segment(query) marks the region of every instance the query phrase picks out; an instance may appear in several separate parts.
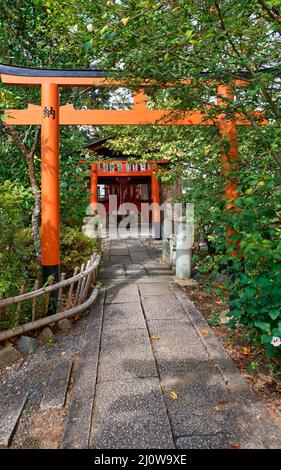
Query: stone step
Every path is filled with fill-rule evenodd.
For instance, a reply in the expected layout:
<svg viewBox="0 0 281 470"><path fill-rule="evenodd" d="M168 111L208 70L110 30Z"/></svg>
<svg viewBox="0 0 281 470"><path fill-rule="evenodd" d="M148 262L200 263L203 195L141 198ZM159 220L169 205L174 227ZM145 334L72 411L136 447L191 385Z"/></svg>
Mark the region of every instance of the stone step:
<svg viewBox="0 0 281 470"><path fill-rule="evenodd" d="M45 390L40 406L43 409L50 408L57 409L61 409L65 406L66 397L70 375L72 367L72 359L68 359L63 361L54 368L48 384Z"/></svg>
<svg viewBox="0 0 281 470"><path fill-rule="evenodd" d="M23 392L18 395L14 395L12 399L8 402L8 398L4 399L1 399L0 416L0 448L7 448L10 444L16 428L19 419L26 403L28 396L28 392Z"/></svg>

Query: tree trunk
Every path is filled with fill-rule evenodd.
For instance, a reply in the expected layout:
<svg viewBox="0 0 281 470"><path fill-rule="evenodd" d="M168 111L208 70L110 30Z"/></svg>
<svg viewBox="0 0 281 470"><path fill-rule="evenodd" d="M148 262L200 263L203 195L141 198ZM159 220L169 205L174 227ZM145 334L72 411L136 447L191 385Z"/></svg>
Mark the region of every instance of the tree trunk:
<svg viewBox="0 0 281 470"><path fill-rule="evenodd" d="M30 150L26 147L25 142L25 138L23 141L17 130L10 126L5 129L14 140L18 147L21 151L26 161L28 168L30 184L31 186L34 198L34 206L31 219L32 231L36 255L36 266L38 271L40 267L41 255L41 243L40 230L41 208L41 194L40 187L37 180L35 172L34 157L35 152L39 141L40 131L40 126L36 130L34 141L31 149Z"/></svg>
<svg viewBox="0 0 281 470"><path fill-rule="evenodd" d="M32 228L32 232L34 243L36 255L36 264L37 270L39 270L41 263L41 242L40 231L41 209L41 194L39 189L34 187L32 187L32 189L34 197L34 207L31 220Z"/></svg>

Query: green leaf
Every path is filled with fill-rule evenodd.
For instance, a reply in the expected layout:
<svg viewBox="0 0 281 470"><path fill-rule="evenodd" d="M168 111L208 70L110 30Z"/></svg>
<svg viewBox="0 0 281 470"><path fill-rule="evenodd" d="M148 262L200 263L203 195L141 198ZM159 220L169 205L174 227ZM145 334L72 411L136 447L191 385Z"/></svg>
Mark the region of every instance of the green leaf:
<svg viewBox="0 0 281 470"><path fill-rule="evenodd" d="M277 328L273 328L272 331L272 335L275 336L280 337L281 339L281 328L279 327Z"/></svg>
<svg viewBox="0 0 281 470"><path fill-rule="evenodd" d="M90 41L85 42L82 47L83 54L84 53L88 53L92 48L92 40L88 40Z"/></svg>
<svg viewBox="0 0 281 470"><path fill-rule="evenodd" d="M257 291L256 290L256 289L250 286L249 286L247 287L246 287L243 294L243 298L248 300L249 299L255 296Z"/></svg>
<svg viewBox="0 0 281 470"><path fill-rule="evenodd" d="M168 53L167 52L164 56L164 61L167 62L168 62L170 58L170 54Z"/></svg>
<svg viewBox="0 0 281 470"><path fill-rule="evenodd" d="M270 328L271 330L270 325L271 327L270 323L261 321L259 320L255 320L254 323L255 326L263 331L268 332L266 333L270 333Z"/></svg>
<svg viewBox="0 0 281 470"><path fill-rule="evenodd" d="M270 310L268 314L269 314L269 315L272 320L276 320L280 315L281 317L281 313L279 309L278 311L277 309L275 310Z"/></svg>
<svg viewBox="0 0 281 470"><path fill-rule="evenodd" d="M116 38L117 37L117 33L113 31L109 31L111 32L108 32L103 35L103 39L109 41L110 41Z"/></svg>
<svg viewBox="0 0 281 470"><path fill-rule="evenodd" d="M188 29L185 33L185 36L188 38L186 39L190 39L193 34L194 30L192 29Z"/></svg>
<svg viewBox="0 0 281 470"><path fill-rule="evenodd" d="M106 25L101 29L100 34L102 35L107 31L109 30L109 26L107 25Z"/></svg>
<svg viewBox="0 0 281 470"><path fill-rule="evenodd" d="M272 337L271 335L263 334L261 336L261 343L263 344L267 343L271 343Z"/></svg>

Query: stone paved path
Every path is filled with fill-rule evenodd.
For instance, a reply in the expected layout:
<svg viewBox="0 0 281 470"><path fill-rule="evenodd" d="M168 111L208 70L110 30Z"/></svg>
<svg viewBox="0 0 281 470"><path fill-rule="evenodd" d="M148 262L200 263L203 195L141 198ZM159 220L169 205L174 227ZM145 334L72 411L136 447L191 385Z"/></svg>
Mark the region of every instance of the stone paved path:
<svg viewBox="0 0 281 470"><path fill-rule="evenodd" d="M281 444L278 430L271 417L248 386L222 346L202 317L175 282L169 268L160 262L158 250L147 243L137 240L115 240L105 244L104 265L100 277L104 284L103 293L98 304L92 309L79 362L78 376L72 395L62 447L118 448L156 448L160 449L185 448L278 448ZM202 330L209 330L209 335L202 335Z"/></svg>

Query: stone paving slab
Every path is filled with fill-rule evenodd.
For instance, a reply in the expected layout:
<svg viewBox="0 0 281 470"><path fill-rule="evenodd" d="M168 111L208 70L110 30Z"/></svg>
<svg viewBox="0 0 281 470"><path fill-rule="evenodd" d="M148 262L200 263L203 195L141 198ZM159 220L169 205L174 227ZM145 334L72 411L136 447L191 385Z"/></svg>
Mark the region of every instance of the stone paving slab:
<svg viewBox="0 0 281 470"><path fill-rule="evenodd" d="M140 264L134 264L132 263L126 266L126 276L130 278L140 278L146 276L148 276L148 274L144 267Z"/></svg>
<svg viewBox="0 0 281 470"><path fill-rule="evenodd" d="M214 384L207 386L205 380L188 382L187 380L176 378L165 377L161 379L164 392L164 396L169 413L174 436L177 437L193 434L201 434L206 435L220 433L225 433L229 430L227 418L230 417L227 408L230 398L225 387ZM177 393L177 399L175 400L170 397L171 390ZM216 407L221 407L221 411L216 411ZM220 403L226 403L226 405L220 405ZM231 427L234 427L232 422Z"/></svg>
<svg viewBox="0 0 281 470"><path fill-rule="evenodd" d="M159 362L161 359L166 360L173 354L171 358L173 362L175 358L179 360L193 360L193 367L197 362L202 368L203 361L208 362L208 355L203 345L200 341L198 336L194 330L188 318L183 317L181 320L160 320L162 319L154 320L149 320L147 322L150 335L159 335L160 338L158 342L153 343L153 350Z"/></svg>
<svg viewBox="0 0 281 470"><path fill-rule="evenodd" d="M176 448L183 449L225 449L229 448L229 444L227 438L223 435L219 434L217 435L193 436L181 437L176 440Z"/></svg>
<svg viewBox="0 0 281 470"><path fill-rule="evenodd" d="M225 415L224 416L225 406L229 403L230 397L224 381L214 365L209 359L207 352L191 324L188 320L172 321L168 320L148 321L150 336L159 336L159 340L152 342L153 348L164 393L175 436L183 436L195 433L198 427L203 427L206 435L224 431ZM175 391L178 396L178 400L171 400L170 391ZM219 412L214 409L217 405L221 408ZM218 404L223 402L223 406Z"/></svg>
<svg viewBox="0 0 281 470"><path fill-rule="evenodd" d="M151 259L149 255L147 253L135 252L137 253L133 253L130 255L131 261L132 263L136 263L136 264L140 263L143 264L150 260Z"/></svg>
<svg viewBox="0 0 281 470"><path fill-rule="evenodd" d="M158 263L154 265L146 262L143 262L144 266L147 270L150 276L153 276L157 277L166 275L171 276L171 271L170 267L163 266Z"/></svg>
<svg viewBox="0 0 281 470"><path fill-rule="evenodd" d="M146 329L146 326L140 304L135 304L130 302L128 303L108 304L105 306L104 315L103 331L111 330L112 331L136 329L142 328Z"/></svg>
<svg viewBox="0 0 281 470"><path fill-rule="evenodd" d="M176 298L171 291L168 296L166 291L166 295L158 296L153 296L147 297L143 296L142 299L145 315L147 320L156 319L185 319L186 317L185 313L183 309L179 304Z"/></svg>
<svg viewBox="0 0 281 470"><path fill-rule="evenodd" d="M281 449L281 442L280 429L275 423L273 418L263 404L259 402L257 398L253 401L246 398L243 400L239 400L233 397L233 402L228 406L227 427L226 434L230 443L240 442L243 449Z"/></svg>
<svg viewBox="0 0 281 470"><path fill-rule="evenodd" d="M176 377L180 380L185 380L189 382L198 380L205 381L206 385L213 383L212 377L216 378L215 383L220 383L223 388L225 384L221 375L213 362L210 362L208 354L188 319L181 320L148 320L148 327L150 336L156 336L160 338L156 341L153 341L152 345L154 353L158 366L159 372L162 377Z"/></svg>
<svg viewBox="0 0 281 470"><path fill-rule="evenodd" d="M128 247L130 255L133 254L138 253L142 254L143 253L148 254L148 251L144 245L135 244Z"/></svg>
<svg viewBox="0 0 281 470"><path fill-rule="evenodd" d="M175 277L174 277L172 282L171 280L169 284L170 288L174 291L177 291L181 293L182 295L183 293L183 289L181 285L177 282L175 281Z"/></svg>
<svg viewBox="0 0 281 470"><path fill-rule="evenodd" d="M130 263L131 261L129 256L114 256L110 255L110 263L113 264L123 264Z"/></svg>
<svg viewBox="0 0 281 470"><path fill-rule="evenodd" d="M162 267L167 270L171 269L166 265L165 265L162 263L157 259L152 259L152 258L143 263L145 267L157 268L161 268Z"/></svg>
<svg viewBox="0 0 281 470"><path fill-rule="evenodd" d="M153 355L147 331L143 329L136 329L134 330L119 330L115 332L103 332L101 345L98 374L98 381L109 381L121 379L141 377L157 377L157 372Z"/></svg>
<svg viewBox="0 0 281 470"><path fill-rule="evenodd" d="M153 247L151 247L147 246L147 250L149 254L151 257L151 258L155 259L161 257L161 251Z"/></svg>
<svg viewBox="0 0 281 470"><path fill-rule="evenodd" d="M139 276L133 274L131 277L131 275L127 275L126 280L129 282L137 281L142 282L146 282L150 280L151 282L151 276L150 278L147 274L143 275L139 275Z"/></svg>
<svg viewBox="0 0 281 470"><path fill-rule="evenodd" d="M110 265L102 268L99 274L99 279L101 280L110 279L118 277L119 278L120 277L125 279L125 270L123 265Z"/></svg>
<svg viewBox="0 0 281 470"><path fill-rule="evenodd" d="M91 424L91 420L93 404L93 401L86 398L75 396L72 400L71 406L71 410L68 415L68 418L62 441L60 449L87 449L89 445L89 439Z"/></svg>
<svg viewBox="0 0 281 470"><path fill-rule="evenodd" d="M141 297L146 298L153 296L158 296L167 295L171 293L170 288L168 283L166 282L157 282L146 284L148 283L139 283L138 281L138 286L140 290Z"/></svg>
<svg viewBox="0 0 281 470"><path fill-rule="evenodd" d="M6 448L9 446L13 436L19 419L26 403L28 396L28 392L23 392L19 394L15 394L11 401L10 397L8 402L2 396L0 407L0 448Z"/></svg>
<svg viewBox="0 0 281 470"><path fill-rule="evenodd" d="M60 409L64 407L65 403L67 390L71 371L72 367L72 359L70 360L62 360L61 363L54 367L53 371L48 384L45 390L40 406L43 409L49 408Z"/></svg>
<svg viewBox="0 0 281 470"><path fill-rule="evenodd" d="M134 282L141 283L152 284L162 282L171 283L173 280L174 279L172 275L169 276L168 274L166 275L160 276L154 277L156 276L151 276L149 275L140 279L138 279ZM128 282L131 282L129 278L128 277ZM131 280L134 281L134 279Z"/></svg>
<svg viewBox="0 0 281 470"><path fill-rule="evenodd" d="M111 240L110 243L110 248L114 248L121 247L127 248L128 242L129 241L117 239L115 240Z"/></svg>
<svg viewBox="0 0 281 470"><path fill-rule="evenodd" d="M90 442L90 448L103 449L128 449L132 448L143 449L173 449L174 447L171 430L159 384L158 378L148 378L144 379L122 380L98 384L97 389L96 404Z"/></svg>
<svg viewBox="0 0 281 470"><path fill-rule="evenodd" d="M105 293L106 292L102 291L97 301L91 309L88 321L83 344L79 357L78 367L76 380L72 392L68 409L65 427L61 445L61 448L66 449L79 448L83 449L88 447L90 429L91 425L93 404L95 393L99 355L101 331L103 315L103 308Z"/></svg>
<svg viewBox="0 0 281 470"><path fill-rule="evenodd" d="M241 374L238 368L231 359L228 353L212 331L207 322L191 301L187 298L185 293L181 289L174 292L181 305L184 309L194 329L194 331L198 333L206 349L211 360L215 363L227 384L229 389L233 388L233 391L237 390L238 394L237 395L239 398L239 391L241 388L243 398L254 398L255 394L250 388ZM208 335L200 335L200 331L208 329Z"/></svg>
<svg viewBox="0 0 281 470"><path fill-rule="evenodd" d="M139 295L137 287L135 284L123 283L118 283L120 284L113 285L109 287L108 288L106 294L106 298L105 302L107 303L138 302L139 300Z"/></svg>
<svg viewBox="0 0 281 470"><path fill-rule="evenodd" d="M124 246L125 247L115 247L111 248L110 253L111 256L128 256L129 254L129 252L128 247Z"/></svg>

